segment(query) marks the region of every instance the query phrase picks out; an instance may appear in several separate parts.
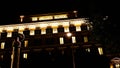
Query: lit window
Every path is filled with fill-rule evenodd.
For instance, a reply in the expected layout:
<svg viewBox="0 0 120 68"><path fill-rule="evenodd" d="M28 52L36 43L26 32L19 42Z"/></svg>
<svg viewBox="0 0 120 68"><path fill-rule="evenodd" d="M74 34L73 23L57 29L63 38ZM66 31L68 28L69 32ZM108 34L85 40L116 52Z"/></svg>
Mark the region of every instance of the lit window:
<svg viewBox="0 0 120 68"><path fill-rule="evenodd" d="M27 59L28 55L27 53L24 53L23 56L24 59Z"/></svg>
<svg viewBox="0 0 120 68"><path fill-rule="evenodd" d="M37 17L32 17L32 21L37 21Z"/></svg>
<svg viewBox="0 0 120 68"><path fill-rule="evenodd" d="M7 32L7 37L11 37L12 36L12 32Z"/></svg>
<svg viewBox="0 0 120 68"><path fill-rule="evenodd" d="M88 42L88 37L86 36L84 36L84 42Z"/></svg>
<svg viewBox="0 0 120 68"><path fill-rule="evenodd" d="M53 28L53 33L58 33L57 28Z"/></svg>
<svg viewBox="0 0 120 68"><path fill-rule="evenodd" d="M98 47L98 51L100 55L103 55L103 51L102 47Z"/></svg>
<svg viewBox="0 0 120 68"><path fill-rule="evenodd" d="M53 16L42 16L38 18L40 19L38 20L48 20L53 19Z"/></svg>
<svg viewBox="0 0 120 68"><path fill-rule="evenodd" d="M23 34L23 31L19 31L18 33Z"/></svg>
<svg viewBox="0 0 120 68"><path fill-rule="evenodd" d="M63 14L59 15L54 15L54 19L66 18L68 18L67 14Z"/></svg>
<svg viewBox="0 0 120 68"><path fill-rule="evenodd" d="M76 43L76 37L74 35L72 38L72 43Z"/></svg>
<svg viewBox="0 0 120 68"><path fill-rule="evenodd" d="M64 27L64 31L67 32L69 32L69 27Z"/></svg>
<svg viewBox="0 0 120 68"><path fill-rule="evenodd" d="M0 55L1 59L3 59L3 55Z"/></svg>
<svg viewBox="0 0 120 68"><path fill-rule="evenodd" d="M76 31L81 31L81 27L80 26L76 26Z"/></svg>
<svg viewBox="0 0 120 68"><path fill-rule="evenodd" d="M27 47L28 45L28 40L25 40L24 43L24 47Z"/></svg>
<svg viewBox="0 0 120 68"><path fill-rule="evenodd" d="M46 34L46 29L41 29L41 34Z"/></svg>
<svg viewBox="0 0 120 68"><path fill-rule="evenodd" d="M64 40L63 37L58 38L60 39L60 44L64 44Z"/></svg>
<svg viewBox="0 0 120 68"><path fill-rule="evenodd" d="M4 49L5 47L5 42L2 42L1 45L1 49Z"/></svg>
<svg viewBox="0 0 120 68"><path fill-rule="evenodd" d="M86 51L89 52L90 52L90 48L87 48Z"/></svg>
<svg viewBox="0 0 120 68"><path fill-rule="evenodd" d="M35 31L34 30L30 30L30 35L34 35L35 33Z"/></svg>

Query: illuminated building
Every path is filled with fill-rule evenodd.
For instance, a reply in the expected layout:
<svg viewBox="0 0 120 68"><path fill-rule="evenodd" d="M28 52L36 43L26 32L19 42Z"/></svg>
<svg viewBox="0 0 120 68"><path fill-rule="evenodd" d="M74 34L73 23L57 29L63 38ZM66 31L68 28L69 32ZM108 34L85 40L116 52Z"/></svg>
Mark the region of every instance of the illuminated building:
<svg viewBox="0 0 120 68"><path fill-rule="evenodd" d="M55 65L55 64L61 67L65 65L66 68L73 68L77 67L75 59L76 55L72 60L72 58L74 54L75 53L80 50L80 51L84 51L90 53L95 53L99 55L103 55L103 49L100 43L97 42L92 40L91 37L91 31L92 27L89 23L89 18L79 18L74 10L74 12L69 12L51 13L45 14L25 16L24 15L20 16L20 20L21 22L22 23L18 24L0 25L0 32L1 36L0 41L0 56L1 66L7 66L7 68L9 68L11 63L12 53L11 54L12 49L12 45L14 38L18 33L26 35L25 36L25 38L21 45L22 45L21 48L20 64L20 68L27 67L31 67L38 66L40 67L44 65L45 64L47 64L43 67L46 68L47 65L54 68L56 66L52 66ZM60 61L64 59L62 58L62 57L67 57L67 58L63 60L65 61L63 62ZM59 56L60 54L61 58L57 56ZM66 63L69 62L68 64ZM74 59L74 63L73 61ZM59 68L58 66L57 68Z"/></svg>

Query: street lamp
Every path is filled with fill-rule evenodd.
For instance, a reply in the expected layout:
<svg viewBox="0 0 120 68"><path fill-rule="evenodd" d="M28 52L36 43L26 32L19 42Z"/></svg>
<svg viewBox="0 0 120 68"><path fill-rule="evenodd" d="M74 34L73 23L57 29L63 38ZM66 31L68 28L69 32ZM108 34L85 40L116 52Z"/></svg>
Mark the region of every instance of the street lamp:
<svg viewBox="0 0 120 68"><path fill-rule="evenodd" d="M75 58L74 54L73 43L72 45L72 58L73 64L73 68L75 68ZM67 35L66 33L67 37L70 37L68 38L72 37L72 33L67 33Z"/></svg>
<svg viewBox="0 0 120 68"><path fill-rule="evenodd" d="M11 64L11 68L19 68L20 52L21 44L21 43L25 38L26 37L22 34L18 34L14 39L12 46L12 51Z"/></svg>

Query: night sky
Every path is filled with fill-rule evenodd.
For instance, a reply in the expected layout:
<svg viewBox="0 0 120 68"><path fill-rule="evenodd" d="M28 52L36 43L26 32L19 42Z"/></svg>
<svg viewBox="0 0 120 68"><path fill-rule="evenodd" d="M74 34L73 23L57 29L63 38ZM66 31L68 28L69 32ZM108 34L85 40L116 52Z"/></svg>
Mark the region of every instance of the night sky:
<svg viewBox="0 0 120 68"><path fill-rule="evenodd" d="M0 9L1 7L0 16L0 21L1 21L0 25L7 24L14 24L18 23L17 20L18 20L20 15L38 14L43 13L47 13L58 12L65 11L78 10L80 15L83 16L89 16L93 14L100 13L98 14L110 15L110 12L112 11L108 11L115 8L113 7L117 8L114 5L111 6L111 2L110 1L100 0L95 0L97 1L93 0L55 0L57 1L53 0L27 0L29 1L25 0L18 0L16 1L4 1L0 2ZM114 3L115 2L112 2L113 5Z"/></svg>

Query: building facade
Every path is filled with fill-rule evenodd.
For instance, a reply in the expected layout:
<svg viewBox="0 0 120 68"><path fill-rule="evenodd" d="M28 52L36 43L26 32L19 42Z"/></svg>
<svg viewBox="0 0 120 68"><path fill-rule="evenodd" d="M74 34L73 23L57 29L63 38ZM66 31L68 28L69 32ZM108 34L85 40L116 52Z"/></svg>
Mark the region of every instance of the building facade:
<svg viewBox="0 0 120 68"><path fill-rule="evenodd" d="M68 12L52 13L44 14L40 14L27 16L21 15L20 18L21 23L19 24L14 24L4 25L0 26L0 64L1 68L12 68L12 61L14 57L12 50L13 50L14 40L18 34L22 34L25 37L23 41L19 41L21 42L20 51L20 56L19 67L22 68L27 68L25 67L31 68L36 67L41 68L39 67L45 68L49 67L56 68L78 68L82 66L78 64L81 63L77 58L80 57L84 57L79 55L79 54L84 55L94 53L98 55L104 55L102 45L96 41L94 41L91 37L92 32L91 34L92 27L89 23L89 18L79 18L77 15L77 11L72 11ZM90 61L90 59L87 60Z"/></svg>

